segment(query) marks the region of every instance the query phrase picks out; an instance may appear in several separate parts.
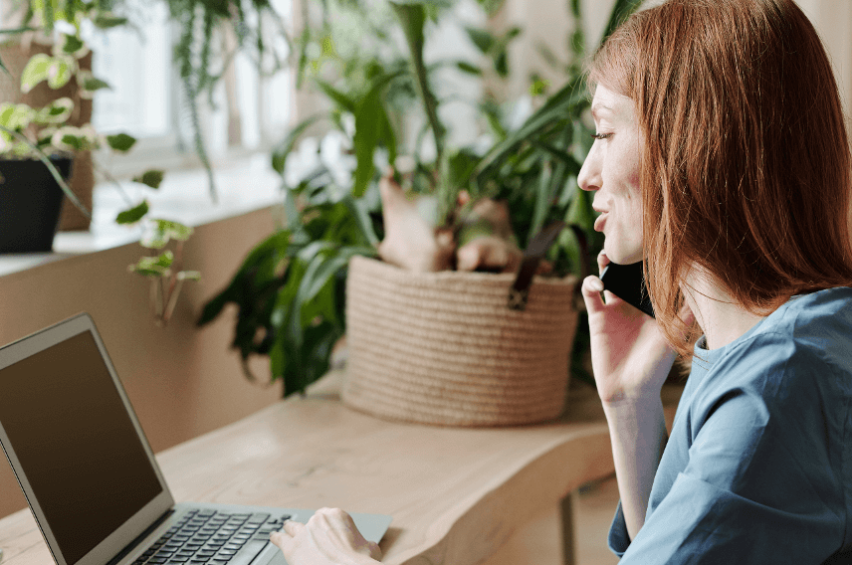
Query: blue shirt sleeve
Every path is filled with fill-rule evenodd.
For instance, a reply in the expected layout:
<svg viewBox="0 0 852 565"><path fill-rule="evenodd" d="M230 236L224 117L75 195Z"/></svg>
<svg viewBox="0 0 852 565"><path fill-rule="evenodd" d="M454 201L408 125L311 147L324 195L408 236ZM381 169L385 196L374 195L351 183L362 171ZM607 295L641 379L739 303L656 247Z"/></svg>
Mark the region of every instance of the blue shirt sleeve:
<svg viewBox="0 0 852 565"><path fill-rule="evenodd" d="M630 544L630 540L626 525L626 522L623 513L621 502L619 501L614 518L609 531L608 538L608 547L619 558L623 556Z"/></svg>
<svg viewBox="0 0 852 565"><path fill-rule="evenodd" d="M831 413L837 408L814 379L829 368L815 359L774 361L760 349L740 366L773 377L769 379L740 380L740 386L716 388L717 395L706 395L693 407L689 432L691 436L686 467L674 474L670 489L648 513L643 528L630 543L619 507L609 537L610 548L623 556L622 565L747 563L751 564L776 563L820 564L844 545L846 517L842 473L837 446L842 444L844 414ZM784 380L792 371L798 375L795 383Z"/></svg>

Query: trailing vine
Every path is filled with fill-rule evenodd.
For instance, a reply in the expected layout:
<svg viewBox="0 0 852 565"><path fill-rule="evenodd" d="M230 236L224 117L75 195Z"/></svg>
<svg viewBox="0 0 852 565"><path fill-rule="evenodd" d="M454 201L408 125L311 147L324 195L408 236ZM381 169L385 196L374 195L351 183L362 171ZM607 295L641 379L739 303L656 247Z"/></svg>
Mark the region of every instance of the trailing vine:
<svg viewBox="0 0 852 565"><path fill-rule="evenodd" d="M270 75L283 67L287 57L275 49L275 44L267 39L270 34L282 37L289 47L288 35L282 18L274 9L270 0L165 0L168 5L171 17L179 25L179 39L174 50L174 60L180 76L192 130L194 150L207 171L211 197L215 203L217 198L212 168L201 131L199 102L205 94L209 104L214 107L213 93L216 85L235 54L217 49L216 35L228 27L232 29L237 40L236 50L246 52L254 62L262 75Z"/></svg>

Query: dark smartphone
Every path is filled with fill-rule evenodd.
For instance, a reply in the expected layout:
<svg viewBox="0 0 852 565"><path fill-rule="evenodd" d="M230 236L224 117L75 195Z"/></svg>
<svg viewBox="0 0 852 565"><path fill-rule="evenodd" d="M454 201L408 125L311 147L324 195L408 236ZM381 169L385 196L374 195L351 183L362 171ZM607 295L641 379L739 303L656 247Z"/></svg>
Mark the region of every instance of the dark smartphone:
<svg viewBox="0 0 852 565"><path fill-rule="evenodd" d="M651 317L654 317L654 312L645 283L643 273L643 265L641 261L636 263L626 265L610 263L606 266L600 278L604 284L604 288Z"/></svg>

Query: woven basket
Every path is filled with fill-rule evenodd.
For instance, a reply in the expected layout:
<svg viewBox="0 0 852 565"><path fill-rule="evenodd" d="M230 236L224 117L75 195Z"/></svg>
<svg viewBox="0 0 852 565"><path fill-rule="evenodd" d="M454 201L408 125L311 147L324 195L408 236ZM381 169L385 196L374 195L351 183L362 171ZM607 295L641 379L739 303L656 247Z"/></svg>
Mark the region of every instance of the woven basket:
<svg viewBox="0 0 852 565"><path fill-rule="evenodd" d="M535 423L555 418L562 412L567 392L571 351L578 320L573 298L576 279L534 279L525 311L510 310L506 301L515 276L511 274L466 273L452 271L416 274L373 259L355 256L350 262L347 280L347 340L348 356L342 400L349 407L391 420L449 426L502 426Z"/></svg>

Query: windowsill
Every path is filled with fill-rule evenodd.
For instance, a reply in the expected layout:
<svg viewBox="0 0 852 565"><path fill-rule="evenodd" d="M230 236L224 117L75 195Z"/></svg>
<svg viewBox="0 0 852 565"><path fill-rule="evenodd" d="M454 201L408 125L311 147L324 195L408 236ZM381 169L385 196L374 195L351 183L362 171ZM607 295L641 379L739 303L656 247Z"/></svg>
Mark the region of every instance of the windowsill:
<svg viewBox="0 0 852 565"><path fill-rule="evenodd" d="M0 255L0 276L22 271L47 263L84 254L98 252L138 241L142 234L140 226L128 227L117 225L114 221L117 213L148 198L150 208L149 217L173 220L195 227L243 214L280 203L280 177L270 168L268 154L261 153L251 156L217 164L214 171L219 203L214 205L210 196L206 172L202 169L168 171L158 191L126 180L120 183L133 204L127 202L117 187L110 183L101 183L95 187L93 220L89 231L59 232L54 238L53 253L16 254Z"/></svg>

